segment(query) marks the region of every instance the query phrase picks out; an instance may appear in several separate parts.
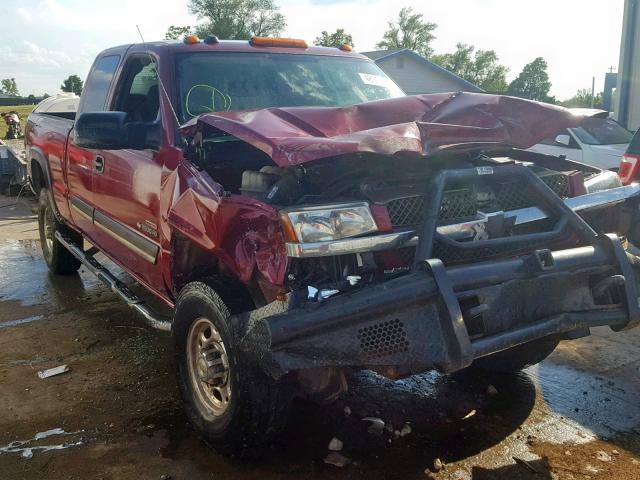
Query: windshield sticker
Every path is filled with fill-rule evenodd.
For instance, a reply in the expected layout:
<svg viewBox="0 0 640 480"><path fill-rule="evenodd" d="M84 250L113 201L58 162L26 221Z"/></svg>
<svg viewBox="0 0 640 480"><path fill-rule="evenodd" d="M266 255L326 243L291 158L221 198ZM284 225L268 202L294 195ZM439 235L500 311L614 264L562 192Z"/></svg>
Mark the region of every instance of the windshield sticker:
<svg viewBox="0 0 640 480"><path fill-rule="evenodd" d="M382 76L372 74L364 73L358 73L363 83L367 85L377 86L384 87L389 87L392 83L390 79Z"/></svg>

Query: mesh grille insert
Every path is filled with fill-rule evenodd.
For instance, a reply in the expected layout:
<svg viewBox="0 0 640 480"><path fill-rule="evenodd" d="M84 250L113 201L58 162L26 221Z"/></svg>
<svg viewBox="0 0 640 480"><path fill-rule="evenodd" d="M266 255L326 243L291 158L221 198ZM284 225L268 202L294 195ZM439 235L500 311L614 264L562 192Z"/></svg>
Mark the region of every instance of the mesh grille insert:
<svg viewBox="0 0 640 480"><path fill-rule="evenodd" d="M396 319L375 324L358 330L358 338L360 342L360 348L363 354L371 358L377 358L407 351L409 346L409 342L406 337L406 332L403 324L400 320Z"/></svg>
<svg viewBox="0 0 640 480"><path fill-rule="evenodd" d="M534 205L536 196L531 194L527 189L523 189L519 182L506 182L500 184L496 190L496 196L497 202L501 209L506 211L516 209L529 207ZM569 196L569 187L568 176L563 174L552 175L547 175L539 178L561 198L565 198Z"/></svg>
<svg viewBox="0 0 640 480"><path fill-rule="evenodd" d="M392 225L395 227L401 227L412 226L420 224L424 216L425 202L423 196L414 196L390 201L387 205Z"/></svg>
<svg viewBox="0 0 640 480"><path fill-rule="evenodd" d="M423 196L412 196L389 201L387 205L392 225L395 227L404 227L420 225L422 223L425 213L425 200ZM444 220L474 216L477 212L477 208L473 190L466 188L449 190L444 193L439 216L440 220Z"/></svg>

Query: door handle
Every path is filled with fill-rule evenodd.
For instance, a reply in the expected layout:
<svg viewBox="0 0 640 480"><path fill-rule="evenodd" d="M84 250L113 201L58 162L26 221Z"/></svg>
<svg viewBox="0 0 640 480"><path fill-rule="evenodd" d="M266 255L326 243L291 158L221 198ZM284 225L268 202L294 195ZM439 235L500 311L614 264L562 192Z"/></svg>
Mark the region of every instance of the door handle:
<svg viewBox="0 0 640 480"><path fill-rule="evenodd" d="M95 168L98 173L103 173L105 168L105 158L99 155L95 157Z"/></svg>

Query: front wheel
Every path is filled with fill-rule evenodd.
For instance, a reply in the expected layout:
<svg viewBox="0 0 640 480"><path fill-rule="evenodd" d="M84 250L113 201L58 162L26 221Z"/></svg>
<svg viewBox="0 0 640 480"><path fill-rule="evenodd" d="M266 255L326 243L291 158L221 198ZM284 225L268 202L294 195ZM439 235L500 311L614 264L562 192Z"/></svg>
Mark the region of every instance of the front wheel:
<svg viewBox="0 0 640 480"><path fill-rule="evenodd" d="M39 234L43 255L48 267L53 273L60 274L68 274L76 272L80 266L80 261L69 252L64 245L57 240L55 233L59 231L69 236L74 243L82 246L82 237L77 233L72 231L56 220L47 189L42 188L40 192L38 210L38 214Z"/></svg>
<svg viewBox="0 0 640 480"><path fill-rule="evenodd" d="M257 367L243 362L228 321L230 313L223 301L210 286L202 282L192 282L183 288L178 299L174 316L173 331L178 370L179 387L183 398L187 415L193 426L216 448L225 453L241 453L248 448L266 443L285 426L292 397L292 390L288 384L274 381Z"/></svg>
<svg viewBox="0 0 640 480"><path fill-rule="evenodd" d="M558 337L551 336L543 338L483 357L478 359L473 362L473 366L488 371L502 373L514 373L523 369L541 362L549 356L555 349L559 343Z"/></svg>

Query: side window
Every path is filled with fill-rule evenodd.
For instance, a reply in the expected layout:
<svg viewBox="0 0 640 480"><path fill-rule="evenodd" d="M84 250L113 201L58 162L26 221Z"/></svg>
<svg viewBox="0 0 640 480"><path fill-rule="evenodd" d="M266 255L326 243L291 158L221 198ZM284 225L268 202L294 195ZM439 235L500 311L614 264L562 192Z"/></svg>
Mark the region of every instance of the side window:
<svg viewBox="0 0 640 480"><path fill-rule="evenodd" d="M82 102L81 111L87 112L104 110L106 101L114 74L119 63L120 59L120 55L105 56L97 60L96 64L87 81L82 94Z"/></svg>
<svg viewBox="0 0 640 480"><path fill-rule="evenodd" d="M128 120L134 122L151 122L157 119L159 110L159 85L156 66L151 57L147 56L136 56L129 59L120 77L116 90L116 96L111 110L127 112Z"/></svg>
<svg viewBox="0 0 640 480"><path fill-rule="evenodd" d="M552 137L550 137L541 141L540 144L559 147L564 148L578 149L580 148L576 141L569 131L565 129ZM569 137L569 145L562 144L557 142L556 138L561 135Z"/></svg>

